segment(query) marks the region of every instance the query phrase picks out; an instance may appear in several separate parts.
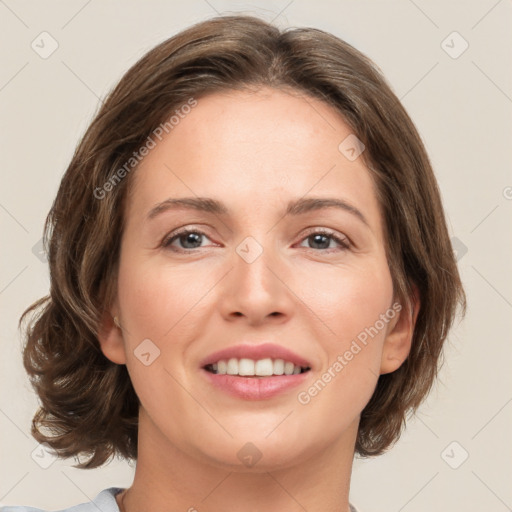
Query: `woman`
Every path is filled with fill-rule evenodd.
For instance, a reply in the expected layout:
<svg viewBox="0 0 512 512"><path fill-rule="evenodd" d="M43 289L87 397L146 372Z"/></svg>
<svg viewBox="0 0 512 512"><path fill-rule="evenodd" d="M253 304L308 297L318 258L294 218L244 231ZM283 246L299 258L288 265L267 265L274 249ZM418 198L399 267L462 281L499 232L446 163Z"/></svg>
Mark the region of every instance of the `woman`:
<svg viewBox="0 0 512 512"><path fill-rule="evenodd" d="M104 489L86 508L128 512L144 510L350 511L349 492L353 457L378 456L398 440L408 413L414 411L427 395L436 377L441 350L459 305L465 313L465 297L449 238L438 188L426 151L410 118L374 64L353 47L330 34L310 28L283 30L250 16L225 16L199 23L157 46L134 65L110 94L81 141L64 176L45 228L51 273L51 293L28 309L24 364L42 404L33 419L32 434L62 457L77 457L79 468L99 467L115 455L137 462L132 487ZM4 507L3 511L22 511L25 507Z"/></svg>

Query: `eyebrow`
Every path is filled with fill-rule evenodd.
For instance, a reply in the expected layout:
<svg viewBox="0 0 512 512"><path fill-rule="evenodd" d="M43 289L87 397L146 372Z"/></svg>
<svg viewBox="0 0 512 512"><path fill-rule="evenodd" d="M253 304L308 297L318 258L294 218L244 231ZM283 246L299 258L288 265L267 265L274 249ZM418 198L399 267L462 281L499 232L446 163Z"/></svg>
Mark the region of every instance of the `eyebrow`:
<svg viewBox="0 0 512 512"><path fill-rule="evenodd" d="M295 216L326 208L337 208L352 214L369 227L369 224L366 218L360 210L343 199L327 197L310 197L308 198L300 198L289 202L285 212L285 216ZM148 219L152 219L165 211L179 209L189 209L219 215L229 215L230 212L226 205L219 201L211 198L195 197L185 197L181 198L169 198L153 207L148 214Z"/></svg>

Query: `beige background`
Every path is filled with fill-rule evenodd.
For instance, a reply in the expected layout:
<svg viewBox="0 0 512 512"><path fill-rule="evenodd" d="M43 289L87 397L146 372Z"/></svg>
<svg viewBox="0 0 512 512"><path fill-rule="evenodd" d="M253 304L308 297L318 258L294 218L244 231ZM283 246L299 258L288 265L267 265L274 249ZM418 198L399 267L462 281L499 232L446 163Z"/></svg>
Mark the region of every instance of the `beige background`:
<svg viewBox="0 0 512 512"><path fill-rule="evenodd" d="M30 1L0 0L1 59L0 78L1 169L0 216L3 243L0 282L1 319L0 400L0 503L30 505L55 510L93 499L99 491L110 486L130 486L134 469L121 460L91 472L70 467L74 460L56 461L44 470L30 456L38 445L28 432L37 403L21 364L21 342L16 322L24 308L48 291L47 266L32 252L41 237L43 222L74 148L96 110L99 101L130 66L151 47L193 23L215 15L241 11L256 14L281 26L312 26L332 32L360 49L379 65L416 124L430 154L440 185L452 236L457 238L459 266L469 299L467 319L452 330L439 383L396 446L386 455L365 461L355 460L350 500L364 512L401 511L504 511L512 507L512 424L511 329L512 295L510 218L512 207L511 145L512 125L512 4L510 0L454 1L327 1L283 0L270 2L239 2L215 0L167 1ZM30 45L45 30L59 44L55 52L44 60ZM464 40L470 45L457 59L451 57L463 48Z"/></svg>

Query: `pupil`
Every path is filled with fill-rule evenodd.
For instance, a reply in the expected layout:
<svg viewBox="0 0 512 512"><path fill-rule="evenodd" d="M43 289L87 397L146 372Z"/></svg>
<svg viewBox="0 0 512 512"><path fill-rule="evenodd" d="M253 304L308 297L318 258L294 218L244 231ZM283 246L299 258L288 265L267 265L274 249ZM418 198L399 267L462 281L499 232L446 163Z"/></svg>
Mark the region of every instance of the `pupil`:
<svg viewBox="0 0 512 512"><path fill-rule="evenodd" d="M321 238L325 240L323 241L327 241L327 246L321 248L328 248L329 244L328 236L320 234L316 234L312 236L314 240L314 243L318 243L322 244ZM325 246L325 243L324 244Z"/></svg>
<svg viewBox="0 0 512 512"><path fill-rule="evenodd" d="M181 237L181 242L184 242L183 246L187 246L186 244L190 242L191 243L193 244L198 242L200 247L200 235L197 233L189 233L187 234L186 234ZM189 248L191 247L186 247Z"/></svg>

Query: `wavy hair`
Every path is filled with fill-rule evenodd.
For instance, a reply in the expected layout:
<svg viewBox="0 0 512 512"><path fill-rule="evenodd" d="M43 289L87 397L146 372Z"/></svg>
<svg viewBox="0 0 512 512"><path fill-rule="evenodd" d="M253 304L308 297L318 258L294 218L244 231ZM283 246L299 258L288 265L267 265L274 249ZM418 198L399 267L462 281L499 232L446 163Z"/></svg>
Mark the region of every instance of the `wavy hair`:
<svg viewBox="0 0 512 512"><path fill-rule="evenodd" d="M75 456L79 463L73 466L87 469L100 466L115 455L136 461L139 401L126 368L105 358L97 339L102 316L114 295L123 222L124 205L134 171L126 170L126 163L144 144L150 134L188 100L216 92L262 87L293 90L321 100L339 112L366 148L362 155L374 181L385 227L386 253L395 295L401 303L410 305L414 286L418 289L421 301L409 355L398 370L380 376L372 397L362 412L355 449L363 457L380 455L399 438L409 412L414 412L428 394L442 364L442 348L459 306L466 312L466 298L451 245L438 186L427 153L413 123L379 69L370 59L346 42L317 28L280 29L258 18L242 15L213 18L196 24L154 47L129 69L105 99L76 148L46 220L44 238L50 269L50 293L27 309L19 321L26 337L22 361L41 403L32 421L31 433L37 441L50 445L61 458ZM81 454L89 459L80 463Z"/></svg>

